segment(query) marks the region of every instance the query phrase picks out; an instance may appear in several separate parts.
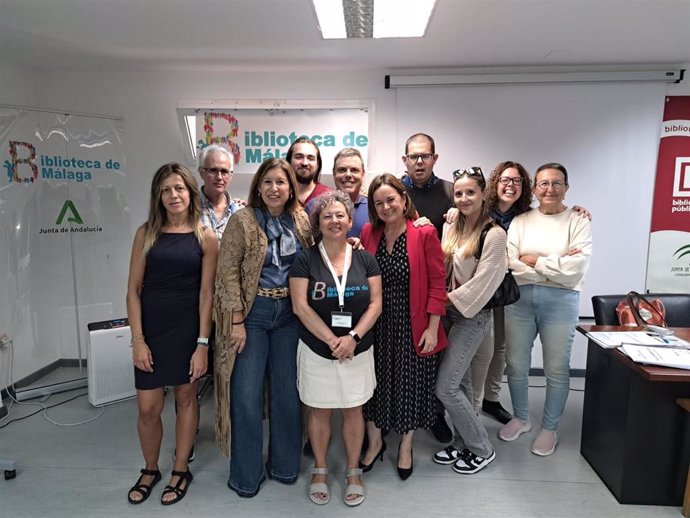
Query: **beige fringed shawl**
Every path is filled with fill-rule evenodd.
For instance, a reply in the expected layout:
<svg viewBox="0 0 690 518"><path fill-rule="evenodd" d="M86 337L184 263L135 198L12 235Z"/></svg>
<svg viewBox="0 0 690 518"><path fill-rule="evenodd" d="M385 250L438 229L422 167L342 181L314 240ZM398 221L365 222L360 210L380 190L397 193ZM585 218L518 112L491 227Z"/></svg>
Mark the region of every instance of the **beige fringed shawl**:
<svg viewBox="0 0 690 518"><path fill-rule="evenodd" d="M214 382L215 434L216 444L227 458L230 454L230 380L235 360L236 348L230 345L229 340L231 332L233 311L241 311L244 319L251 309L257 292L261 269L263 264L268 242L266 236L257 223L253 208L247 207L235 213L229 220L222 239L215 282L213 317L216 325L214 365ZM295 233L304 250L314 245L307 214L302 209L294 211Z"/></svg>

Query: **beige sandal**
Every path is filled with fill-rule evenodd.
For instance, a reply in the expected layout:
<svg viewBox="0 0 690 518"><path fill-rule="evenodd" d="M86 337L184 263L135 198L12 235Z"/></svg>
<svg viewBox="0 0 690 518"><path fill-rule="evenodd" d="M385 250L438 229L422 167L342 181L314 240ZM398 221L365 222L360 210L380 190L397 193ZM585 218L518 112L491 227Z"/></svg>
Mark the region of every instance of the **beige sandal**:
<svg viewBox="0 0 690 518"><path fill-rule="evenodd" d="M326 505L330 500L330 491L327 483L321 482L311 483L309 487L309 497L312 502L318 505ZM313 467L311 470L311 475L328 475L328 468L321 468Z"/></svg>
<svg viewBox="0 0 690 518"><path fill-rule="evenodd" d="M345 504L352 507L360 505L365 500L365 489L363 485L359 484L348 484L346 486L343 500ZM362 473L362 469L358 468L350 468L346 470L346 480L351 477L361 477ZM351 495L357 498L348 499Z"/></svg>

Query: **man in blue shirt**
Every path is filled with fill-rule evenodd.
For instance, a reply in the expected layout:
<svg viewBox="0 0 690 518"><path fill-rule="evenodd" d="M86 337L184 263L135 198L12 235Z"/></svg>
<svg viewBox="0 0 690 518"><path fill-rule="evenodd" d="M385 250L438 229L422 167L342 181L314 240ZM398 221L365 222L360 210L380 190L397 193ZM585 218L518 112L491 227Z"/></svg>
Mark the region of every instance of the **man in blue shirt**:
<svg viewBox="0 0 690 518"><path fill-rule="evenodd" d="M362 186L365 174L365 168L361 154L357 149L351 148L344 148L337 153L334 159L333 172L333 177L336 188L344 192L349 195L354 205L353 222L352 227L346 237L359 237L362 228L369 218L367 197L362 192Z"/></svg>

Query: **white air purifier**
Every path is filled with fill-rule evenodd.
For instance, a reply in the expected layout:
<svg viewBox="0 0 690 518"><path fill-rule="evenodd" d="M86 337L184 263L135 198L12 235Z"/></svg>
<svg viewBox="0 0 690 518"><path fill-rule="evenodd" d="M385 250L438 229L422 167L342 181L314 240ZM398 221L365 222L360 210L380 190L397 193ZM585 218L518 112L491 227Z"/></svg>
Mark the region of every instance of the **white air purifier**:
<svg viewBox="0 0 690 518"><path fill-rule="evenodd" d="M88 383L88 397L90 404L97 407L134 397L136 393L134 377L134 368L132 360L131 339L131 333L127 319L88 323L89 332L87 369Z"/></svg>

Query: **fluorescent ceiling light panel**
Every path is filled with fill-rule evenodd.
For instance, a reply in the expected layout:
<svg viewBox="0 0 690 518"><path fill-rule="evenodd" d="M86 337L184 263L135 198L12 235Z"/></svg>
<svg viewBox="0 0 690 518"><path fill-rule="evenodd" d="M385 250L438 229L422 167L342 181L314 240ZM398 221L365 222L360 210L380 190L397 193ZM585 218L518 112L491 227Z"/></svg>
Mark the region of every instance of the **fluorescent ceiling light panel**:
<svg viewBox="0 0 690 518"><path fill-rule="evenodd" d="M324 39L363 38L388 38L423 37L425 33L436 0L417 0L411 1L389 0L312 0L322 34Z"/></svg>
<svg viewBox="0 0 690 518"><path fill-rule="evenodd" d="M374 6L374 25L373 38L390 38L423 37L426 31L435 0L418 0L403 2L399 0L376 0Z"/></svg>
<svg viewBox="0 0 690 518"><path fill-rule="evenodd" d="M313 0L313 4L315 9L319 25L324 39L345 39L347 35L345 24L343 5L342 0Z"/></svg>

